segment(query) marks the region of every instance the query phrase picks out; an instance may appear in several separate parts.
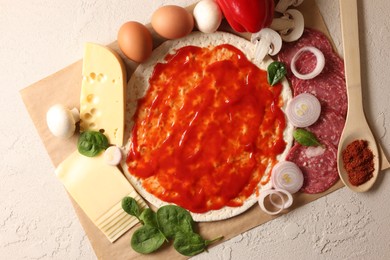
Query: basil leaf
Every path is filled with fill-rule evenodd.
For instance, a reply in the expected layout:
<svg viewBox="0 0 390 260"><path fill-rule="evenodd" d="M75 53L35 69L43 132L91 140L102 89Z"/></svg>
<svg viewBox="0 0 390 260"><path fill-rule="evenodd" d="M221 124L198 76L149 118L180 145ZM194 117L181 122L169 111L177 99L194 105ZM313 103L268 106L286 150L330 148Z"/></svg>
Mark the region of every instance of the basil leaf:
<svg viewBox="0 0 390 260"><path fill-rule="evenodd" d="M147 208L143 210L139 217L139 218L144 224L145 225L149 225L158 228L157 220L157 216L156 213L149 208Z"/></svg>
<svg viewBox="0 0 390 260"><path fill-rule="evenodd" d="M189 233L193 232L193 227L192 229L193 221L192 217L188 211L178 206L174 205L165 205L167 206L160 207L157 212L157 219L158 225L160 229L167 238L172 238L180 231L184 233Z"/></svg>
<svg viewBox="0 0 390 260"><path fill-rule="evenodd" d="M81 154L89 157L93 157L97 155L103 150L108 149L109 145L107 137L103 134L99 132L93 131L84 131L86 132L82 132L79 138L77 146L78 150Z"/></svg>
<svg viewBox="0 0 390 260"><path fill-rule="evenodd" d="M151 253L160 248L163 243L164 243L165 239L164 235L160 232L158 228L148 225L144 225L135 231L132 236L131 241L131 247L137 252L142 254L146 254Z"/></svg>
<svg viewBox="0 0 390 260"><path fill-rule="evenodd" d="M306 146L321 146L321 143L319 142L314 134L306 130L302 129L297 129L293 132L293 136L296 141L300 144Z"/></svg>
<svg viewBox="0 0 390 260"><path fill-rule="evenodd" d="M279 82L287 73L287 70L285 64L281 62L275 61L274 60L267 68L267 80L270 85L273 86Z"/></svg>
<svg viewBox="0 0 390 260"><path fill-rule="evenodd" d="M126 197L122 199L122 204L121 204L124 211L130 215L137 217L139 220L140 218L141 210L138 204L134 198L130 197Z"/></svg>

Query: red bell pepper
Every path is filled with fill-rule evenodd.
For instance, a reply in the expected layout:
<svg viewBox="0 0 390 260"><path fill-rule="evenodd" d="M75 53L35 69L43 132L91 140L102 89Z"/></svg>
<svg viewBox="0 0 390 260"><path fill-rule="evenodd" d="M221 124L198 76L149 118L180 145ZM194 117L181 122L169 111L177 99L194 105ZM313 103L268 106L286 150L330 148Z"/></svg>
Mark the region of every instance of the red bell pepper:
<svg viewBox="0 0 390 260"><path fill-rule="evenodd" d="M216 0L220 7L225 17L230 25L235 31L240 32L249 32L254 33L260 31L261 29L270 25L273 19L274 13L274 0Z"/></svg>

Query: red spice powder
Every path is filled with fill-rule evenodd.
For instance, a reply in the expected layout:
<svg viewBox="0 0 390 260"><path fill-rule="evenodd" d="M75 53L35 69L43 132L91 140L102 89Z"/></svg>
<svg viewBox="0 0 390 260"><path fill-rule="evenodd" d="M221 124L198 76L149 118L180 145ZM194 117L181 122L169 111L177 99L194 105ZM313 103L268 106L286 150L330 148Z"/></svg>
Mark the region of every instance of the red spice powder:
<svg viewBox="0 0 390 260"><path fill-rule="evenodd" d="M374 165L374 156L372 152L368 147L368 142L365 140L355 140L347 146L345 150L342 152L342 156L344 167L347 171L350 183L355 186L358 186L366 182L373 177Z"/></svg>

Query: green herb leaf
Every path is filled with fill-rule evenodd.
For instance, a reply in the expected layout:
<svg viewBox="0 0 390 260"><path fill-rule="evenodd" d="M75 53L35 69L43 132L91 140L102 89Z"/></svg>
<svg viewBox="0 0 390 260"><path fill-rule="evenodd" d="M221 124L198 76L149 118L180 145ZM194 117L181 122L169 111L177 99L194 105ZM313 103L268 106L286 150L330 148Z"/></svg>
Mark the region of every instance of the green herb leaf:
<svg viewBox="0 0 390 260"><path fill-rule="evenodd" d="M143 210L139 217L139 218L144 224L145 225L149 225L158 228L157 219L157 215L154 211L149 208L147 208Z"/></svg>
<svg viewBox="0 0 390 260"><path fill-rule="evenodd" d="M176 205L169 205L161 207L155 214L149 207L142 211L134 198L128 197L122 199L122 209L129 214L138 218L144 225L134 232L131 239L131 247L137 252L143 254L152 253L161 247L165 241L169 242L167 238L174 238L174 248L180 253L187 256L193 256L206 250L207 246L221 239L223 237L219 237L213 240L205 240L198 234L193 231L193 220L190 213L186 210Z"/></svg>
<svg viewBox="0 0 390 260"><path fill-rule="evenodd" d="M293 136L296 141L300 144L306 146L321 146L321 143L319 142L314 134L304 129L297 129L293 132Z"/></svg>
<svg viewBox="0 0 390 260"><path fill-rule="evenodd" d="M189 233L193 232L193 227L192 229L193 221L192 217L188 211L178 206L174 205L165 205L167 206L160 207L157 212L157 219L158 225L160 229L167 238L173 238L179 231L185 233Z"/></svg>
<svg viewBox="0 0 390 260"><path fill-rule="evenodd" d="M182 232L179 231L176 235L175 237L174 244L173 244L175 249L181 254L187 256L193 256L205 251L207 246L223 238L222 236L212 240L206 240L202 238L199 234L192 232L188 233Z"/></svg>
<svg viewBox="0 0 390 260"><path fill-rule="evenodd" d="M79 138L77 146L78 150L81 154L89 157L93 157L97 155L103 150L108 149L109 145L107 137L103 134L99 132L93 131L84 131L86 132L82 132Z"/></svg>
<svg viewBox="0 0 390 260"><path fill-rule="evenodd" d="M178 232L175 237L174 243L173 244L176 251L183 255L188 256L193 256L198 254L204 251L206 247L206 245L205 241L201 236L197 234L192 232L190 233Z"/></svg>
<svg viewBox="0 0 390 260"><path fill-rule="evenodd" d="M135 231L131 239L131 247L137 252L142 254L146 254L151 253L160 248L163 243L164 243L165 239L164 235L160 232L158 228L148 225L144 225Z"/></svg>
<svg viewBox="0 0 390 260"><path fill-rule="evenodd" d="M267 68L267 77L268 83L272 86L273 86L279 82L287 73L286 67L284 63L276 61L273 61Z"/></svg>
<svg viewBox="0 0 390 260"><path fill-rule="evenodd" d="M141 210L138 204L134 198L130 197L126 197L122 199L122 207L124 211L130 215L137 217L139 220L140 218Z"/></svg>
<svg viewBox="0 0 390 260"><path fill-rule="evenodd" d="M207 246L216 242L224 238L222 237L224 236L219 236L221 237L218 237L212 240L205 240L205 245Z"/></svg>

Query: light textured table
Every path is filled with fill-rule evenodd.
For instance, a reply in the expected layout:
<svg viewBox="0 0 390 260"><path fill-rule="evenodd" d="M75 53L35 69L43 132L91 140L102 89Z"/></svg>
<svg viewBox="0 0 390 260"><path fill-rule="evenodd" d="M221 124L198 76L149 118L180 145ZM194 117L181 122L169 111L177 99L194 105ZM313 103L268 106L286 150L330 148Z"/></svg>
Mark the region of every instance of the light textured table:
<svg viewBox="0 0 390 260"><path fill-rule="evenodd" d="M107 44L115 40L119 25L128 20L136 20L147 24L154 9L162 5L168 4L189 5L196 0L81 0L55 1L42 0L20 1L0 0L0 106L2 119L0 133L1 156L0 163L0 259L96 259L95 255L75 214L65 190L54 174L54 169L22 102L18 91L27 86L82 58L82 44L87 41ZM378 178L378 183L370 193L355 194L344 188L281 217L234 238L213 248L207 253L197 256L197 259L390 259L390 174L383 174ZM360 0L361 12L361 43L364 92L366 111L378 139L388 154L390 135L387 131L390 127L390 84L389 80L390 40L390 23L388 17L390 2L386 0ZM341 54L341 39L338 0L316 0L337 47Z"/></svg>

